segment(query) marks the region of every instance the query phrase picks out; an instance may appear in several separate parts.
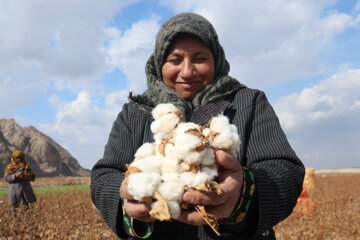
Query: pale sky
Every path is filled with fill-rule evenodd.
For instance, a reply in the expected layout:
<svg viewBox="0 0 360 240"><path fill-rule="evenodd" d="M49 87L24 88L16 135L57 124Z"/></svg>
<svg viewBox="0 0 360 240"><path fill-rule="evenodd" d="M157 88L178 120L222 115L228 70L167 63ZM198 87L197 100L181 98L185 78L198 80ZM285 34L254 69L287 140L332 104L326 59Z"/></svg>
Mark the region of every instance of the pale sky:
<svg viewBox="0 0 360 240"><path fill-rule="evenodd" d="M274 1L260 0L165 0L161 1L143 0L79 0L75 1L69 0L0 0L0 118L13 118L22 126L34 126L64 147L78 160L81 166L90 169L102 156L112 124L127 98L129 92L142 93L146 87L144 66L154 47L155 36L161 25L167 18L181 12L193 12L203 15L214 25L231 67L230 75L249 87L263 90L274 108L290 143L307 168L326 169L360 167L360 0L337 1L333 0L278 0Z"/></svg>

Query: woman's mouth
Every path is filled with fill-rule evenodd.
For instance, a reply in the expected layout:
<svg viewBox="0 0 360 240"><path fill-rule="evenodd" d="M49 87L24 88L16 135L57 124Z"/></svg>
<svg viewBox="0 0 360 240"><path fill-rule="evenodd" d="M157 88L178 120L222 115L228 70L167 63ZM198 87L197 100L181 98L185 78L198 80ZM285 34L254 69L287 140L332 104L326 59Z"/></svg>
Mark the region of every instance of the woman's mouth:
<svg viewBox="0 0 360 240"><path fill-rule="evenodd" d="M176 84L182 87L182 88L189 89L187 88L192 88L200 83L197 81L193 82L177 82Z"/></svg>

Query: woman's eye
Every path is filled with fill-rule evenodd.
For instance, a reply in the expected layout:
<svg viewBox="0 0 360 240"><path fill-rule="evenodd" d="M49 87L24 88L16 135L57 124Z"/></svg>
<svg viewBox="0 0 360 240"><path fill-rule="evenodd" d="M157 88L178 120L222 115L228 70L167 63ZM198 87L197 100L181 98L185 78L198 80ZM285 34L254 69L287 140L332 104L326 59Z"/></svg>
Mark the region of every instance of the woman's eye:
<svg viewBox="0 0 360 240"><path fill-rule="evenodd" d="M179 59L170 59L168 60L166 61L168 62L175 63L179 63L182 61Z"/></svg>
<svg viewBox="0 0 360 240"><path fill-rule="evenodd" d="M200 58L195 58L193 61L197 63L206 61L208 59L204 57L198 57Z"/></svg>

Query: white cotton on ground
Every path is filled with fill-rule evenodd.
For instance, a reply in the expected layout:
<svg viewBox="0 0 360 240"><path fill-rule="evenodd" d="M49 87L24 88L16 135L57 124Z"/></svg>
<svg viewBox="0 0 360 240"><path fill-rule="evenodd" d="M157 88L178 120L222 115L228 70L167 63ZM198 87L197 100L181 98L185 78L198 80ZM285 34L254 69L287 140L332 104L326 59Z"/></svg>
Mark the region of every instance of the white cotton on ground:
<svg viewBox="0 0 360 240"><path fill-rule="evenodd" d="M159 118L152 122L150 127L152 132L155 134L158 133L171 133L176 127L180 121L179 117L175 114L174 113L170 113Z"/></svg>
<svg viewBox="0 0 360 240"><path fill-rule="evenodd" d="M174 201L168 201L167 203L170 211L171 217L171 218L176 219L180 216L181 211L180 204L178 202Z"/></svg>
<svg viewBox="0 0 360 240"><path fill-rule="evenodd" d="M168 201L176 201L181 202L182 200L182 196L184 192L184 184L180 181L172 181L170 182L161 182L157 189L161 195L165 199Z"/></svg>
<svg viewBox="0 0 360 240"><path fill-rule="evenodd" d="M161 159L159 156L155 155L140 159L135 159L134 162L131 163L131 166L133 166L137 167L143 171L143 172L147 172L149 173L154 172L160 174L161 172L161 167L160 169L161 163Z"/></svg>
<svg viewBox="0 0 360 240"><path fill-rule="evenodd" d="M127 184L127 189L130 194L133 195L134 199L139 201L143 199L145 197L151 197L155 189L157 188L161 181L160 178L160 174L156 173L152 173L140 172L142 173L137 173L129 175L129 180Z"/></svg>
<svg viewBox="0 0 360 240"><path fill-rule="evenodd" d="M156 147L154 143L145 143L140 147L139 147L135 154L135 158L138 159L142 159L150 156L155 155L156 151Z"/></svg>
<svg viewBox="0 0 360 240"><path fill-rule="evenodd" d="M211 165L215 163L215 152L213 148L205 148L204 151L204 156L201 162L202 165Z"/></svg>
<svg viewBox="0 0 360 240"><path fill-rule="evenodd" d="M158 104L152 111L152 117L153 115L154 119L157 119L161 117L170 113L174 113L180 110L172 104L168 103L163 103L165 104Z"/></svg>

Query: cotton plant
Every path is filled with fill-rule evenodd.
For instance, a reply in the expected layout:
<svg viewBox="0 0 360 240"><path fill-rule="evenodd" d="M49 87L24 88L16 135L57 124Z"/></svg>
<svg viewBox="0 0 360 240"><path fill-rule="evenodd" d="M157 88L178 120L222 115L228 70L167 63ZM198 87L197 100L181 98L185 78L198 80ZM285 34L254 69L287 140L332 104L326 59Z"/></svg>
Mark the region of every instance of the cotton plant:
<svg viewBox="0 0 360 240"><path fill-rule="evenodd" d="M185 191L197 190L214 191L221 195L221 190L218 183L214 181L218 175L218 170L215 158L215 151L221 149L229 152L236 156L240 145L240 140L236 126L230 123L227 117L221 114L212 118L206 127L200 126L191 122L185 122L180 110L171 104L159 104L153 109L152 114L154 120L151 125L151 130L154 136L154 143L145 143L136 151L134 161L128 166L128 170L124 181L127 185L129 193L133 195L134 199L139 201L151 203L151 208L150 215L159 220L167 220L179 218L182 208L188 208L182 202L182 197ZM200 206L195 206L202 216L208 218L210 214L207 214L204 207Z"/></svg>

